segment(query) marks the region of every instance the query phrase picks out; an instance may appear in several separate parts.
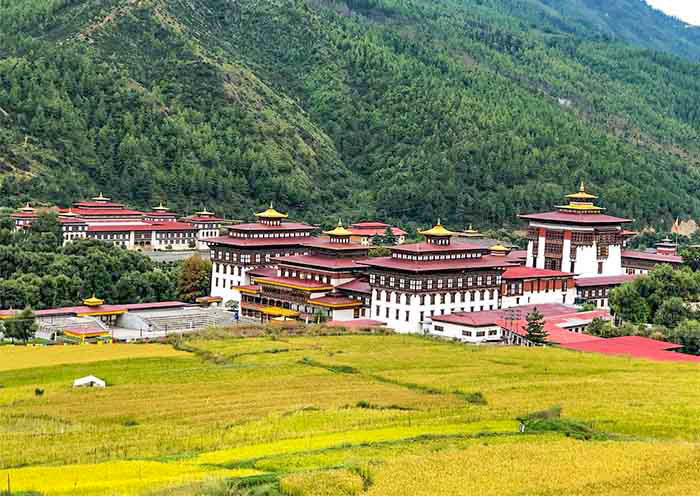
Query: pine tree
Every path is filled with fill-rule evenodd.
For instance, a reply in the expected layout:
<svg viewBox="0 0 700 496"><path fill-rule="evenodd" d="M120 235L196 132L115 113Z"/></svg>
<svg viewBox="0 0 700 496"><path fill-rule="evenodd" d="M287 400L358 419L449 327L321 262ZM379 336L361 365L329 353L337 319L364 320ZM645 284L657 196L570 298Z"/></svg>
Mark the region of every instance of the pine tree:
<svg viewBox="0 0 700 496"><path fill-rule="evenodd" d="M394 245L396 242L396 238L393 233L393 232L389 226L387 226L383 238L384 244L390 245Z"/></svg>
<svg viewBox="0 0 700 496"><path fill-rule="evenodd" d="M526 333L526 339L535 345L543 345L546 343L546 339L548 335L544 328L544 316L540 313L536 307L526 316L527 324L523 329Z"/></svg>

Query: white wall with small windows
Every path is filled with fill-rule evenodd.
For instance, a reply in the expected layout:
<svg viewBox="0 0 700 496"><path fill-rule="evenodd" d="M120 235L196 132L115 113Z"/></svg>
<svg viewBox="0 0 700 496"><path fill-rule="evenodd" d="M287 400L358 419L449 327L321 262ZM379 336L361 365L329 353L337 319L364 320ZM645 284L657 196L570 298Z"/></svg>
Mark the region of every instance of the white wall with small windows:
<svg viewBox="0 0 700 496"><path fill-rule="evenodd" d="M420 293L401 292L399 287L397 290L375 288L372 292L371 313L371 318L385 322L387 326L399 332L406 333L418 333L422 332L424 322L434 315L445 315L458 312L471 312L487 310L494 310L499 308L499 296L497 288L485 288L469 291L465 290L459 291L446 289L442 292Z"/></svg>
<svg viewBox="0 0 700 496"><path fill-rule="evenodd" d="M474 344L492 342L501 342L504 333L499 325L492 325L475 327L444 322L437 321L433 321L426 325L425 329L429 335L447 339L460 341Z"/></svg>
<svg viewBox="0 0 700 496"><path fill-rule="evenodd" d="M558 303L570 305L574 305L576 298L576 288L572 286L565 289L559 289L524 291L520 294L505 296L502 299L502 308L509 308L514 306L534 304L541 304Z"/></svg>

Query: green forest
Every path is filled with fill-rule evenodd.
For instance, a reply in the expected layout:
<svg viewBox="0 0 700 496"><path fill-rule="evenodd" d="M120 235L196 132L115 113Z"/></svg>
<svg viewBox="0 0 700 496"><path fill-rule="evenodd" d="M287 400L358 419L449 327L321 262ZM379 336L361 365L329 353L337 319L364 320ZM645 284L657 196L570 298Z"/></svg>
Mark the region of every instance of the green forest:
<svg viewBox="0 0 700 496"><path fill-rule="evenodd" d="M29 230L13 231L11 219L0 219L0 309L41 309L77 305L85 298L95 294L110 304L181 300L191 302L209 292L211 264L195 257L178 264L157 264L141 253L124 249L109 243L93 240L78 240L61 247L60 227L54 215L41 215Z"/></svg>
<svg viewBox="0 0 700 496"><path fill-rule="evenodd" d="M634 218L637 226L668 227L674 218L700 217L700 139L700 66L688 58L698 45L692 28L678 35L680 23L632 0L598 2L591 0L345 0L0 0L0 206L14 207L26 201L63 205L101 192L141 209L162 201L186 214L205 206L228 218L246 218L271 201L297 219L322 223L377 218L412 228L426 226L439 217L456 229L471 223L484 227L518 225L517 214L552 207L583 180L611 213Z"/></svg>

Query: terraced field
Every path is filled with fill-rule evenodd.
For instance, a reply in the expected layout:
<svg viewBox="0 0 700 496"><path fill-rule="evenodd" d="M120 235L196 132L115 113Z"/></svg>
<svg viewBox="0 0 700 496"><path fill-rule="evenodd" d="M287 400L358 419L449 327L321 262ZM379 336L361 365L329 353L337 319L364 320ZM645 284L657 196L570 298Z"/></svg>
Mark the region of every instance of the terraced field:
<svg viewBox="0 0 700 496"><path fill-rule="evenodd" d="M471 347L407 336L358 335L280 338L193 338L174 349L164 345L90 346L51 348L0 348L0 489L8 480L13 494L32 491L42 494L255 495L261 496L477 494L490 495L588 495L691 494L700 481L700 371L695 365L658 363L548 349ZM72 379L89 374L106 379L107 389L72 390ZM561 416L552 414L543 420L523 420L524 433L517 417L556 406L562 407Z"/></svg>

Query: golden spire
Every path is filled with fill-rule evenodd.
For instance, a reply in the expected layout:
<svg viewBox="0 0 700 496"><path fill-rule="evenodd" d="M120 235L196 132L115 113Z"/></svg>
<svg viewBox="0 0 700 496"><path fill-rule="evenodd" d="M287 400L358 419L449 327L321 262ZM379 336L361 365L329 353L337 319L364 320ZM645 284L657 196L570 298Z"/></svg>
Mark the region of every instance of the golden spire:
<svg viewBox="0 0 700 496"><path fill-rule="evenodd" d="M271 201L270 206L267 210L262 212L254 214L259 218L268 219L279 219L286 218L289 216L286 214L284 214L274 209L273 203Z"/></svg>
<svg viewBox="0 0 700 496"><path fill-rule="evenodd" d="M341 219L339 219L337 226L337 227L332 230L328 231L324 231L324 235L325 234L332 236L349 236L353 234L343 226Z"/></svg>
<svg viewBox="0 0 700 496"><path fill-rule="evenodd" d="M438 218L437 224L432 228L428 230L420 231L419 234L426 236L449 237L457 235L457 233L451 231L445 228L442 224L440 219Z"/></svg>

